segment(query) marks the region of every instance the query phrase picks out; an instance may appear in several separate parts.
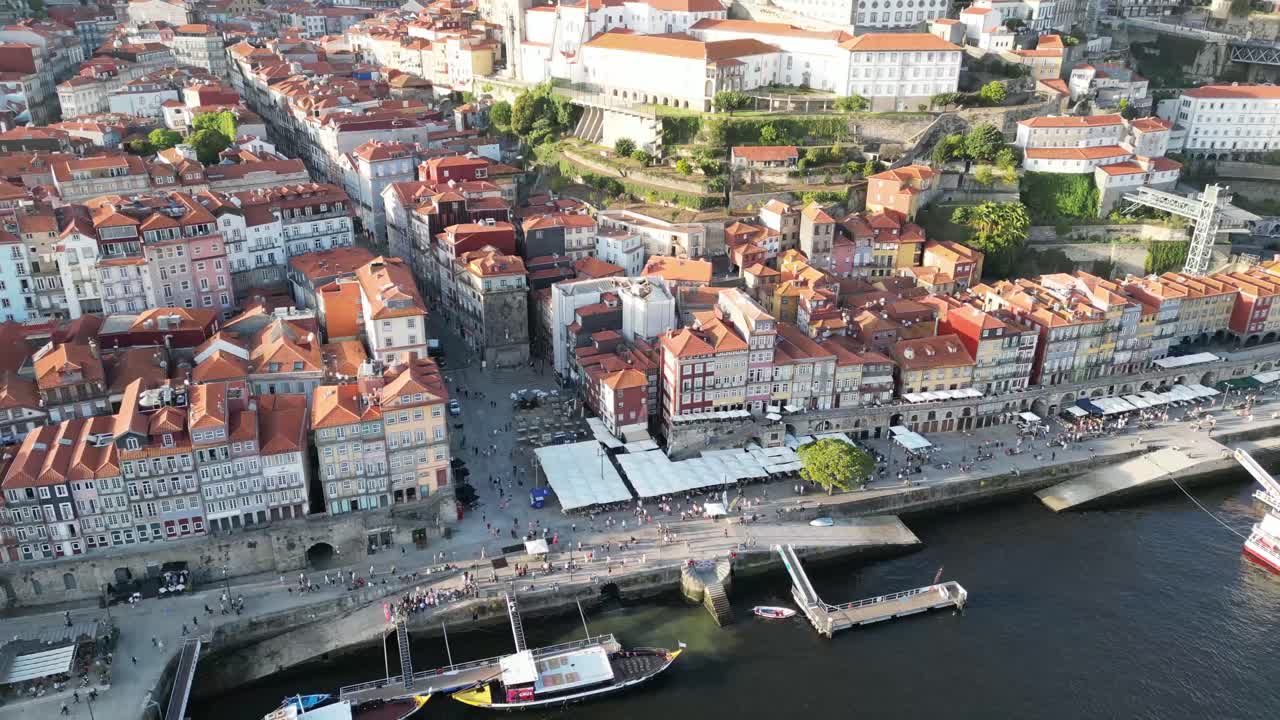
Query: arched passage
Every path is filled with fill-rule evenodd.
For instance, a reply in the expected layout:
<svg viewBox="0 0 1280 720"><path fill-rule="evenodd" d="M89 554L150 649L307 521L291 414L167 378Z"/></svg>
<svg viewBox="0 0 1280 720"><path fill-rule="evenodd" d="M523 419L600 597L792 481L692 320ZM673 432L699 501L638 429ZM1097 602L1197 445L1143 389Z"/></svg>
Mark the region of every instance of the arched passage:
<svg viewBox="0 0 1280 720"><path fill-rule="evenodd" d="M308 566L314 570L324 570L336 566L336 554L333 546L326 542L318 542L309 547L306 554Z"/></svg>
<svg viewBox="0 0 1280 720"><path fill-rule="evenodd" d="M1038 398L1031 403L1031 411L1039 416L1043 419L1047 419L1049 414L1048 406L1044 399Z"/></svg>
<svg viewBox="0 0 1280 720"><path fill-rule="evenodd" d="M76 576L72 573L68 572L63 574L64 590L72 591L78 589L78 582Z"/></svg>
<svg viewBox="0 0 1280 720"><path fill-rule="evenodd" d="M1200 379L1200 384L1208 387L1212 387L1217 379L1214 372L1210 371L1203 374Z"/></svg>

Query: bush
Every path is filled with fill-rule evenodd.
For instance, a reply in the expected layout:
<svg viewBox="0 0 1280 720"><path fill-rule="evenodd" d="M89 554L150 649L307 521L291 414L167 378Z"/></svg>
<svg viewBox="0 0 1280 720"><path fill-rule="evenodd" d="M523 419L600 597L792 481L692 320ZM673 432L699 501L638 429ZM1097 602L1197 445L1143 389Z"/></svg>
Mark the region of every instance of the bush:
<svg viewBox="0 0 1280 720"><path fill-rule="evenodd" d="M831 152L825 148L810 148L805 153L805 157L811 165L821 165L831 161Z"/></svg>
<svg viewBox="0 0 1280 720"><path fill-rule="evenodd" d="M990 81L978 91L978 96L985 104L992 105L998 105L1004 102L1007 97L1007 90L1003 82L997 81Z"/></svg>
<svg viewBox="0 0 1280 720"><path fill-rule="evenodd" d="M836 110L847 112L864 112L870 109L871 105L870 101L866 98L855 94L850 96L837 98L834 104Z"/></svg>
<svg viewBox="0 0 1280 720"><path fill-rule="evenodd" d="M719 147L764 144L774 144L783 138L804 138L807 145L851 139L846 117L838 115L814 115L805 118L739 117L719 116L706 120L706 135L710 144ZM765 126L771 127L774 141L768 142L761 138ZM664 143L675 144L671 140L664 135Z"/></svg>
<svg viewBox="0 0 1280 720"><path fill-rule="evenodd" d="M846 198L846 194L839 191L807 191L801 195L801 200L803 204L807 205L815 202L821 205L843 202Z"/></svg>
<svg viewBox="0 0 1280 720"><path fill-rule="evenodd" d="M976 126L964 136L964 148L965 156L972 160L984 162L993 160L1004 145L1004 138L1002 132L990 123Z"/></svg>
<svg viewBox="0 0 1280 720"><path fill-rule="evenodd" d="M980 185L988 187L995 183L995 176L991 167L987 165L983 165L978 168L974 175L974 180Z"/></svg>
<svg viewBox="0 0 1280 720"><path fill-rule="evenodd" d="M956 92L944 92L932 96L930 100L930 105L935 107L942 108L956 104L960 98L960 93Z"/></svg>
<svg viewBox="0 0 1280 720"><path fill-rule="evenodd" d="M1144 267L1146 274L1160 274L1165 272L1181 270L1185 262L1189 247L1189 243L1185 241L1175 241L1171 242L1154 242L1150 245Z"/></svg>
<svg viewBox="0 0 1280 720"><path fill-rule="evenodd" d="M615 142L614 149L616 154L621 157L630 157L636 148L634 141L628 138L620 138Z"/></svg>
<svg viewBox="0 0 1280 720"><path fill-rule="evenodd" d="M663 133L662 138L664 144L673 145L689 144L695 139L701 127L701 119L697 116L662 116L661 120Z"/></svg>
<svg viewBox="0 0 1280 720"><path fill-rule="evenodd" d="M652 157L648 152L642 149L634 149L630 155L631 158L646 165L651 161Z"/></svg>
<svg viewBox="0 0 1280 720"><path fill-rule="evenodd" d="M691 175L693 171L693 168L691 164L687 159L681 158L675 163L675 170L682 175Z"/></svg>
<svg viewBox="0 0 1280 720"><path fill-rule="evenodd" d="M1021 186L1021 200L1027 207L1033 223L1039 225L1053 225L1097 218L1099 203L1098 192L1091 175L1076 175L1034 172L1023 175Z"/></svg>
<svg viewBox="0 0 1280 720"><path fill-rule="evenodd" d="M748 95L744 93L735 91L718 91L713 98L713 107L716 111L723 112L730 112L743 109L749 106L752 102L752 98Z"/></svg>
<svg viewBox="0 0 1280 720"><path fill-rule="evenodd" d="M724 196L715 194L701 195L660 188L622 178L600 176L588 169L577 165L567 158L560 156L558 167L562 175L568 177L581 177L584 183L600 191L613 196L629 195L635 198L649 202L662 203L693 209L706 209L724 206ZM709 189L713 192L722 192L722 188L711 187L709 182Z"/></svg>

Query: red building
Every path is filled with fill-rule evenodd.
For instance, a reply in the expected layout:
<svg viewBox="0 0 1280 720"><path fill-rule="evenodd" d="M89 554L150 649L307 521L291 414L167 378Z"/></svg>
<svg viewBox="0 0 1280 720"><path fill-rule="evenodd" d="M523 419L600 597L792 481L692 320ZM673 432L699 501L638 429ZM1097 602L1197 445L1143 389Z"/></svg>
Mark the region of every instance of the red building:
<svg viewBox="0 0 1280 720"><path fill-rule="evenodd" d="M119 348L166 345L172 348L194 348L202 344L219 331L219 314L217 310L196 308L161 307L147 310L135 315L118 314L109 317L99 332L99 343L102 348Z"/></svg>
<svg viewBox="0 0 1280 720"><path fill-rule="evenodd" d="M1278 324L1275 318L1280 317L1271 315L1276 297L1280 295L1280 279L1262 270L1255 268L1245 272L1222 273L1211 277L1239 290L1234 305L1228 327L1241 341L1245 341L1251 336L1266 333L1275 333Z"/></svg>
<svg viewBox="0 0 1280 720"><path fill-rule="evenodd" d="M713 403L714 368L716 351L713 346L689 327L664 333L659 339L661 358L661 396L663 420L669 427L675 417L711 411Z"/></svg>
<svg viewBox="0 0 1280 720"><path fill-rule="evenodd" d="M467 181L487 178L490 161L483 158L473 158L465 156L451 156L431 159L419 164L419 179L435 183L446 183L450 181Z"/></svg>
<svg viewBox="0 0 1280 720"><path fill-rule="evenodd" d="M456 258L467 252L481 249L488 245L507 255L517 255L514 225L508 222L481 223L465 223L447 227L437 238L446 248L450 258Z"/></svg>

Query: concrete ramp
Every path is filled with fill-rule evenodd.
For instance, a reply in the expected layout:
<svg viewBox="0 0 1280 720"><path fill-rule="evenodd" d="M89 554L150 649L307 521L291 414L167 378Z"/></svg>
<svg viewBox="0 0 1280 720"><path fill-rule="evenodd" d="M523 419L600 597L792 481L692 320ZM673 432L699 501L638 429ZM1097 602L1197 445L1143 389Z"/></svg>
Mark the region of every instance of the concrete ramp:
<svg viewBox="0 0 1280 720"><path fill-rule="evenodd" d="M1105 500L1110 500L1171 484L1170 477L1181 480L1186 476L1218 469L1218 464L1226 468L1232 461L1224 446L1208 438L1204 438L1189 448L1163 448L1115 465L1102 467L1081 477L1052 486L1036 493L1042 503L1055 512L1084 509Z"/></svg>

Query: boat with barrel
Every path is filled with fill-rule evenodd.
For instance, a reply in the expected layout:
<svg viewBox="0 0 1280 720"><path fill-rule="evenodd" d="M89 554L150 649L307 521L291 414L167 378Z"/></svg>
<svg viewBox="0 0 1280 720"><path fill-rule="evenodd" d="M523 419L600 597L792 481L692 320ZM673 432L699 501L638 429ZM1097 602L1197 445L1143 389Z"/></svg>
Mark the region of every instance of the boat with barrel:
<svg viewBox="0 0 1280 720"><path fill-rule="evenodd" d="M753 608L753 613L757 616L768 619L786 619L795 616L796 612L794 609L778 606L757 606Z"/></svg>
<svg viewBox="0 0 1280 720"><path fill-rule="evenodd" d="M610 651L599 644L563 653L536 657L532 651L526 650L503 657L500 661L500 671L496 676L451 694L454 699L471 706L499 710L524 710L568 705L631 688L654 678L670 667L684 649L641 648Z"/></svg>
<svg viewBox="0 0 1280 720"><path fill-rule="evenodd" d="M287 698L280 707L265 716L263 720L407 720L421 709L430 698L430 694L414 695L399 698L381 699L358 703L347 700L341 700L327 694L300 695Z"/></svg>

